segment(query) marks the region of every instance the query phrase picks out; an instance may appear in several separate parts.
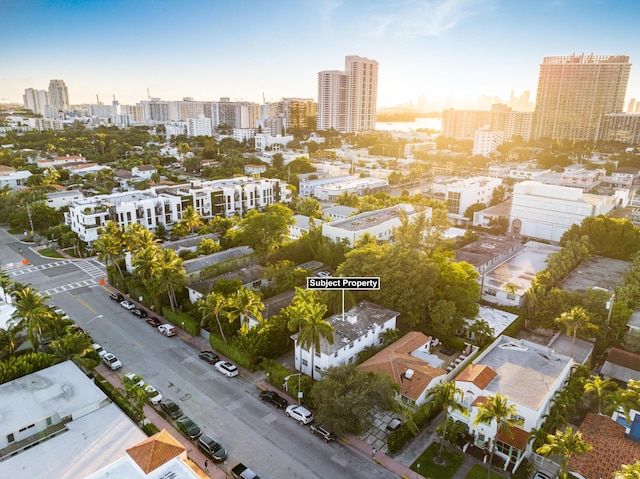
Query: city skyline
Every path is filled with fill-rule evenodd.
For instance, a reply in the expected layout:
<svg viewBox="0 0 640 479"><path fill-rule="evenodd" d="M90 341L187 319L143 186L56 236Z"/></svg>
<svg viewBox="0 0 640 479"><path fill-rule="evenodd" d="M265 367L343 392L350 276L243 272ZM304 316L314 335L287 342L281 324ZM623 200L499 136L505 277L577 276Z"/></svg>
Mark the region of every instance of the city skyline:
<svg viewBox="0 0 640 479"><path fill-rule="evenodd" d="M218 3L198 0L182 4L162 0L146 2L68 0L64 2L7 0L0 5L0 26L12 45L3 52L5 68L0 76L0 101L21 103L25 88L46 89L51 79L63 79L68 87L70 104L96 103L96 95L106 104L114 97L122 104L134 104L150 96L172 101L192 96L195 100L217 100L221 97L258 102L276 101L283 97L317 98L317 73L326 70L342 70L344 56L357 55L379 62L378 109L409 102L417 104L420 95L432 104L450 102L460 108L483 95L508 100L512 90L518 96L528 89L533 102L543 57L570 54L629 55L631 65L640 60L640 34L633 28L640 6L632 1L611 2L566 0L511 2L504 0L374 0L364 3L351 0L298 1L288 0L268 4L260 1ZM631 70L625 103L640 96L640 70L634 65Z"/></svg>

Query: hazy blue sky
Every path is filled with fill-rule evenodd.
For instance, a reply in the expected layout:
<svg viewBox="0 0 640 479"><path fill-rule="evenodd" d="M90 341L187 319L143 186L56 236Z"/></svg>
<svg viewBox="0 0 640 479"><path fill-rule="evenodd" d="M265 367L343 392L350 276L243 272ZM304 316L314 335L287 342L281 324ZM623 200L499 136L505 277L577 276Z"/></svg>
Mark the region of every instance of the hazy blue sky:
<svg viewBox="0 0 640 479"><path fill-rule="evenodd" d="M149 87L151 96L173 101L189 95L197 100L215 100L222 96L253 101L293 96L317 98L317 71L343 69L345 55L358 55L379 61L378 107L414 101L423 93L430 100L497 95L507 100L512 89L519 95L524 89L535 95L539 66L544 56L592 53L600 55L629 55L633 66L626 98L640 97L640 0L341 0L170 0L0 0L0 101L20 101L25 88L47 89L50 78L65 79L72 103L95 102L96 93L104 103L114 96L122 103L134 103L146 98Z"/></svg>

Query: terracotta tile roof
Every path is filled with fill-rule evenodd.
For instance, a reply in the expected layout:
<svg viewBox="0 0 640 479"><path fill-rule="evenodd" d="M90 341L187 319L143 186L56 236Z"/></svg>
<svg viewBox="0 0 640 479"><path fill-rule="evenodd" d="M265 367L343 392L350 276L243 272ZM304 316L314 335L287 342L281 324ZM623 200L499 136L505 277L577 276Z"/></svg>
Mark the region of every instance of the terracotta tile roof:
<svg viewBox="0 0 640 479"><path fill-rule="evenodd" d="M473 401L472 406L477 406L480 404L485 404L485 406L488 402L488 398L485 396L479 396Z"/></svg>
<svg viewBox="0 0 640 479"><path fill-rule="evenodd" d="M627 351L612 347L607 357L607 361L620 366L638 371L640 371L640 355Z"/></svg>
<svg viewBox="0 0 640 479"><path fill-rule="evenodd" d="M529 440L530 432L525 431L515 426L508 426L511 432L511 436L505 431L501 429L496 436L497 440L514 447L520 451L524 451Z"/></svg>
<svg viewBox="0 0 640 479"><path fill-rule="evenodd" d="M138 171L150 171L158 169L154 166L150 164L147 164L143 165L137 166Z"/></svg>
<svg viewBox="0 0 640 479"><path fill-rule="evenodd" d="M610 417L589 413L586 417L579 429L585 442L592 445L593 449L585 454L573 456L569 462L569 470L580 474L586 479L610 478L615 471L619 470L622 464L633 464L640 456L640 444L636 443L625 437L625 428L611 419Z"/></svg>
<svg viewBox="0 0 640 479"><path fill-rule="evenodd" d="M427 362L411 355L410 353L423 346L430 341L429 337L419 332L410 332L367 360L359 366L363 370L379 372L386 374L400 387L400 392L403 396L416 401L427 388L433 379L446 374L444 370L430 366ZM412 369L413 373L409 379L406 375L408 370Z"/></svg>
<svg viewBox="0 0 640 479"><path fill-rule="evenodd" d="M174 458L185 452L185 448L165 430L162 431L126 450L127 453L145 473L149 473Z"/></svg>
<svg viewBox="0 0 640 479"><path fill-rule="evenodd" d="M15 170L17 169L4 165L0 165L0 175L4 175L8 174L13 173L18 170Z"/></svg>
<svg viewBox="0 0 640 479"><path fill-rule="evenodd" d="M461 372L456 379L458 381L464 381L471 382L483 391L486 387L497 374L495 371L488 366L482 365L471 364Z"/></svg>

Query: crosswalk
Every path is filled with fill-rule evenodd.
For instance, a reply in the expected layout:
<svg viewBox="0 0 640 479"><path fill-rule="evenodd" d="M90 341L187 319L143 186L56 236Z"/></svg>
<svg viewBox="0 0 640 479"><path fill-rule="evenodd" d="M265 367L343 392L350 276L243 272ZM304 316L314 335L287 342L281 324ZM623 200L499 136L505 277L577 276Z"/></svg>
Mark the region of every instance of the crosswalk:
<svg viewBox="0 0 640 479"><path fill-rule="evenodd" d="M63 266L73 265L90 277L90 279L70 283L51 288L40 293L49 296L84 287L94 287L99 285L99 281L105 277L105 272L99 267L99 263L92 259L76 261L63 260L39 265L31 265L13 268L8 271L9 276L16 278L26 274Z"/></svg>

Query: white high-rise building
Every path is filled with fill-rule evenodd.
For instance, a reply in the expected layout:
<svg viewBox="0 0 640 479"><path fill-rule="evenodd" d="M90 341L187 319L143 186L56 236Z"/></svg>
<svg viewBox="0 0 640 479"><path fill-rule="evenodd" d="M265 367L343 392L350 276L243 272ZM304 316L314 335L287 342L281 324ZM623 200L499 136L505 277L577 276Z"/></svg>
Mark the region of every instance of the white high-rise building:
<svg viewBox="0 0 640 479"><path fill-rule="evenodd" d="M330 70L318 72L318 97L317 126L319 130L335 129L342 132L352 132L374 130L376 117L377 97L378 62L374 60L357 56L346 56L345 61L345 71Z"/></svg>
<svg viewBox="0 0 640 479"><path fill-rule="evenodd" d="M49 105L54 112L69 110L69 100L68 91L66 86L63 80L50 80L48 92L49 96Z"/></svg>
<svg viewBox="0 0 640 479"><path fill-rule="evenodd" d="M24 106L31 111L36 114L42 114L49 103L48 91L44 90L36 90L32 88L29 88L25 90L23 97Z"/></svg>

